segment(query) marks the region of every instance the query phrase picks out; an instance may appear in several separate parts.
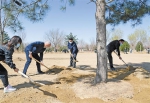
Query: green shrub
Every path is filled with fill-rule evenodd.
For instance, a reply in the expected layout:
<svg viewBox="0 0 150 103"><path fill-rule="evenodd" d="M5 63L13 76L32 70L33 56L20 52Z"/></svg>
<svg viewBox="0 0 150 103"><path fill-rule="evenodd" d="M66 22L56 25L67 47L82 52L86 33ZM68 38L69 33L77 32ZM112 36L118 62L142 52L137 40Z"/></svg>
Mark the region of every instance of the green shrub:
<svg viewBox="0 0 150 103"><path fill-rule="evenodd" d="M142 51L144 50L143 43L139 41L136 45L135 49L137 52Z"/></svg>
<svg viewBox="0 0 150 103"><path fill-rule="evenodd" d="M130 45L129 44L126 40L120 47L120 51L124 51L126 48L128 52L130 48Z"/></svg>

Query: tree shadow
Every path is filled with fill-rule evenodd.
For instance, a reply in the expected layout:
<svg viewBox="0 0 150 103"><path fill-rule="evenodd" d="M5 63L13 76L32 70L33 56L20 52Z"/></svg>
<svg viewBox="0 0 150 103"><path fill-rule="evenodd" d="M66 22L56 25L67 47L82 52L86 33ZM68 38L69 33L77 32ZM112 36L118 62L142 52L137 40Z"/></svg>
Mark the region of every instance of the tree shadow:
<svg viewBox="0 0 150 103"><path fill-rule="evenodd" d="M150 72L150 62L146 62L138 63L130 63L129 61L129 65L131 65L138 68L142 67L142 68L148 72Z"/></svg>
<svg viewBox="0 0 150 103"><path fill-rule="evenodd" d="M45 72L47 74L54 74L54 75L59 73L64 70L62 67L55 67L51 69L50 69Z"/></svg>
<svg viewBox="0 0 150 103"><path fill-rule="evenodd" d="M25 82L26 83L19 84L15 86L12 87L14 87L18 89L18 90L22 88L28 88L32 87L37 89L43 92L44 95L50 96L56 98L58 97L54 94L44 90L40 89L41 88L38 88L42 86L37 86L33 84ZM55 83L46 81L42 81L42 82L48 85L57 84ZM0 88L1 91L3 88ZM36 82L38 82L37 80ZM41 81L40 81L40 82L41 82Z"/></svg>
<svg viewBox="0 0 150 103"><path fill-rule="evenodd" d="M134 73L135 70L130 70L132 71L126 71L117 73L120 75L115 75L117 76L108 80L112 81L110 80L114 81L114 79L117 80L124 80L128 81L131 80L126 78L126 77L133 73Z"/></svg>
<svg viewBox="0 0 150 103"><path fill-rule="evenodd" d="M96 69L91 67L90 65L78 65L78 69L83 70L89 71L92 72L96 72Z"/></svg>
<svg viewBox="0 0 150 103"><path fill-rule="evenodd" d="M30 82L24 82L24 83L16 85L17 86L13 86L16 87L18 89L25 88L34 87L35 88L40 87L42 86L38 86ZM42 83L46 85L50 85L57 84L55 82L45 81L36 81L34 82Z"/></svg>
<svg viewBox="0 0 150 103"><path fill-rule="evenodd" d="M58 97L54 94L47 91L43 90L39 88L36 88L41 91L42 91L44 95L50 96L56 98Z"/></svg>
<svg viewBox="0 0 150 103"><path fill-rule="evenodd" d="M12 75L8 75L8 78L19 76L20 75L14 75L16 74Z"/></svg>
<svg viewBox="0 0 150 103"><path fill-rule="evenodd" d="M84 78L92 78L96 75L92 74L87 74L89 75L77 75L79 76L72 75L69 77L61 77L57 79L57 81L62 82L69 83L67 84L72 83L73 83L77 81L80 81Z"/></svg>

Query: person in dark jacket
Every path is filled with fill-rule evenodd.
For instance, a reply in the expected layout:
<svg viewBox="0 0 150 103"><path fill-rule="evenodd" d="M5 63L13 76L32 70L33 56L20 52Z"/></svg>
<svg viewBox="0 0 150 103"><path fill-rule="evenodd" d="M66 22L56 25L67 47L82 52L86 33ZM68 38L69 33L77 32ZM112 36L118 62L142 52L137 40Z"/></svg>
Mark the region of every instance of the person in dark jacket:
<svg viewBox="0 0 150 103"><path fill-rule="evenodd" d="M107 53L110 66L111 71L112 70L116 70L115 69L113 66L113 62L112 53L115 49L118 53L119 59L122 59L120 55L119 45L120 47L124 42L124 40L122 39L118 40L115 40L111 42L107 45Z"/></svg>
<svg viewBox="0 0 150 103"><path fill-rule="evenodd" d="M76 44L73 40L73 38L69 38L68 47L69 51L71 52L70 59L70 65L67 67L72 67L73 65L73 68L76 68L76 59L78 51L77 45Z"/></svg>
<svg viewBox="0 0 150 103"><path fill-rule="evenodd" d="M43 62L43 53L46 49L47 48L51 46L51 43L49 42L43 42L37 41L35 42L34 42L30 44L27 46L26 45L25 52L27 61L26 62L24 68L23 73L26 74L28 68L31 62L32 58L32 57L41 62L42 64ZM37 74L43 74L45 73L41 71L41 68L39 63L37 62L36 61L37 70ZM40 56L37 54L40 53Z"/></svg>
<svg viewBox="0 0 150 103"><path fill-rule="evenodd" d="M18 36L14 36L4 45L0 45L0 61L2 61L7 64L10 68L14 69L15 72L18 72L19 70L13 62L12 57L14 50L14 48L18 49L20 46L22 42L21 38ZM0 77L4 86L4 93L11 92L16 90L17 89L13 87L9 84L8 77L8 73L4 66L1 64L0 65Z"/></svg>

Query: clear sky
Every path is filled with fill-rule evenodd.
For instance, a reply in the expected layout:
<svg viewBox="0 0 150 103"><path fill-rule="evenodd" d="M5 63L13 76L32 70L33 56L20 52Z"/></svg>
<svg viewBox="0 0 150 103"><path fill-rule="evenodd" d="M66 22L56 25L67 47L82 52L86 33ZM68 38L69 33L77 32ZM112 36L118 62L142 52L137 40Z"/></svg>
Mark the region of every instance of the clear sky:
<svg viewBox="0 0 150 103"><path fill-rule="evenodd" d="M79 39L83 39L85 42L89 42L93 37L95 40L96 36L96 26L95 15L96 7L94 3L92 3L86 4L91 0L76 0L76 2L74 6L68 6L67 4L67 8L65 12L61 11L60 8L60 7L62 3L58 2L61 0L50 0L51 9L48 12L43 21L41 21L37 23L33 23L26 19L21 17L20 19L24 27L24 30L27 36L25 42L42 41L44 41L44 37L45 33L51 31L49 30L54 30L58 29L61 31L62 31L68 35L71 31L73 34L73 35L77 35L78 40ZM121 29L123 32L124 38L127 39L127 36L132 33L137 29L141 28L148 31L148 26L150 26L150 21L148 16L147 15L144 19L143 17L143 21L142 25L139 25L133 28L130 22L126 24L121 24L115 27ZM11 31L7 29L7 31L11 37L16 34ZM108 25L107 28L107 29L109 32L112 28L112 26ZM150 35L150 32L148 32L149 33Z"/></svg>

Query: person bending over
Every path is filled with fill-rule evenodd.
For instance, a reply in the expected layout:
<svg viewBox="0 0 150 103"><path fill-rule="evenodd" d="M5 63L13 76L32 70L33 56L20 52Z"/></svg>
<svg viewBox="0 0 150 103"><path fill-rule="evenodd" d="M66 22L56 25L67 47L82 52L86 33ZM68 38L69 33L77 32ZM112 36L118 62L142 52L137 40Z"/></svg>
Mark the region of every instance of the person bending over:
<svg viewBox="0 0 150 103"><path fill-rule="evenodd" d="M26 45L25 52L27 61L26 61L23 72L25 75L27 72L27 70L31 62L32 58L32 57L41 62L42 65L43 63L43 53L45 50L47 48L51 46L51 43L49 42L43 42L37 41L32 43L27 46ZM45 72L41 71L41 68L40 63L36 62L37 70L37 74L45 74L43 73ZM40 56L37 54L40 53Z"/></svg>
<svg viewBox="0 0 150 103"><path fill-rule="evenodd" d="M114 66L113 68L113 62L112 53L115 49L118 53L119 59L122 59L120 55L120 51L119 48L124 42L124 40L122 39L118 40L115 40L109 43L106 48L107 48L107 54L109 62L110 68L111 70L115 70Z"/></svg>

